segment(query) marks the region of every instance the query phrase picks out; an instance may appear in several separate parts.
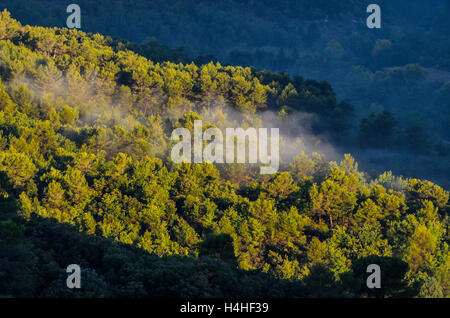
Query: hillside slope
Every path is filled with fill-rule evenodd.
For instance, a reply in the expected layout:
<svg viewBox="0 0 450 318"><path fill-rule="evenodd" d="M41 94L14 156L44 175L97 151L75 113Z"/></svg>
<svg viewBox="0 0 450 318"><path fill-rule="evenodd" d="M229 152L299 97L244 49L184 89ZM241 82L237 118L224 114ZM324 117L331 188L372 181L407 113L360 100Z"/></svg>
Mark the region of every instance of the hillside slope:
<svg viewBox="0 0 450 318"><path fill-rule="evenodd" d="M316 133L338 128L345 135L348 104L337 100L329 84L235 66L155 63L124 48L122 44L98 34L90 35L76 30L23 26L4 11L0 17L0 113L1 275L13 276L19 285L2 283L0 294L15 296L72 296L61 284L66 263L80 264L93 284L84 296L281 296L402 296L439 297L448 295L450 261L448 256L449 192L427 180L400 178L387 172L373 179L363 173L349 154L339 163L326 161L318 154L305 155L299 146L291 161L284 161L281 173L261 177L251 165L174 164L168 155L172 145L170 134L175 127L192 128L193 120L200 119L218 127L259 126L265 121L263 109L274 111L281 126L288 127L300 120L285 104L292 105L307 114ZM374 292L365 287L365 264L380 263L383 268L396 268L398 272L384 271L385 287ZM21 277L29 277L35 284L26 286ZM156 281L162 284L156 291L152 289ZM70 250L64 248L74 237ZM175 275L169 282L166 275ZM125 282L120 279L134 276Z"/></svg>
<svg viewBox="0 0 450 318"><path fill-rule="evenodd" d="M285 71L294 76L300 74L305 77L328 81L338 96L354 106L353 120L346 121L346 135L332 141L332 145L354 154L363 168L374 175L387 170L410 177L427 178L448 188L450 177L450 86L447 76L440 76L450 70L450 27L449 22L450 2L446 0L427 2L419 0L378 1L382 11L382 29L368 29L366 24L368 0L342 1L293 0L279 1L192 1L188 0L152 1L141 0L132 2L121 0L103 1L83 0L77 2L82 9L82 30L107 35L134 43L126 46L156 62L168 61L189 63L193 60L199 65L219 60L222 65L250 66L271 71ZM66 3L52 0L28 0L26 7L21 0L4 0L0 7L9 9L14 17L27 24L64 27L67 19ZM289 102L281 100L286 106L292 107L293 97ZM297 93L303 93L294 83ZM341 123L339 118L333 124ZM337 125L334 131L341 131Z"/></svg>

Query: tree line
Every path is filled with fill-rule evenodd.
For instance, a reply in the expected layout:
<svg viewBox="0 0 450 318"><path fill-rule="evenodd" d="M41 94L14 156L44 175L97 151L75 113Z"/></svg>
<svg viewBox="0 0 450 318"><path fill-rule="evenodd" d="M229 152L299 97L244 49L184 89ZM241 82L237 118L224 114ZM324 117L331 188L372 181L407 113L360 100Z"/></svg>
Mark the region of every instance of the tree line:
<svg viewBox="0 0 450 318"><path fill-rule="evenodd" d="M182 126L191 129L195 119L207 117L210 125L225 126L236 120L243 126L259 125L264 109L275 110L281 120L289 120L296 110L310 114L315 132L340 131L332 139L346 133L350 104L338 100L328 83L236 66L222 66L219 62L202 65L151 61L129 50L121 43L101 35L66 29L23 26L4 11L0 17L0 135L1 273L18 284L10 284L8 279L1 279L0 294L7 296L77 296L62 285L65 265L79 262L89 280L88 288L77 295L91 297L114 296L259 296L386 297L405 296L440 297L448 295L449 270L448 245L448 191L427 180L397 177L388 172L373 178L360 171L354 159L348 154L339 162L328 162L321 155L300 153L284 165L283 171L271 176L259 176L252 165L173 164L168 155L171 143L168 137L173 128ZM382 267L397 269L385 277L387 284L380 292L365 288L365 266L375 261Z"/></svg>

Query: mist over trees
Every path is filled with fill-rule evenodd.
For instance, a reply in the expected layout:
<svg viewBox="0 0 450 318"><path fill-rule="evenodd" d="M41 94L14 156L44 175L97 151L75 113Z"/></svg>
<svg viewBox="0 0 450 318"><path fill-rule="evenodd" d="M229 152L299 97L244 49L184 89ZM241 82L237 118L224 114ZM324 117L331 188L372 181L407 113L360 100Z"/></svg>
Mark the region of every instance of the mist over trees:
<svg viewBox="0 0 450 318"><path fill-rule="evenodd" d="M329 83L239 66L224 66L218 62L203 65L151 61L128 49L128 45L99 34L87 34L77 30L23 26L3 10L0 17L0 257L0 280L0 295L26 297L225 297L441 297L449 294L448 225L449 193L438 185L424 179L398 177L389 172L373 177L361 171L351 154L332 162L301 147L289 161L284 161L280 173L262 177L253 165L174 164L170 159L170 133L176 126L192 129L194 120L202 118L211 126L226 127L236 123L243 127L263 125L265 111L272 111L287 128L286 139L295 133L288 124L300 112L311 118L310 133L325 135L329 142L344 142L351 130L352 106L344 101L338 101ZM391 135L396 122L387 111L364 120L360 137L376 143L378 138L368 136L372 128ZM364 268L371 262L396 270L383 278L386 283L381 290L371 291L365 287ZM78 291L66 289L65 266L80 263L87 288Z"/></svg>
<svg viewBox="0 0 450 318"><path fill-rule="evenodd" d="M387 170L410 177L428 178L448 188L450 175L449 85L450 77L450 45L448 16L450 8L447 0L428 2L417 0L378 1L382 14L382 28L369 30L366 25L366 7L373 1L314 1L308 0L272 1L196 1L184 0L162 1L125 1L121 0L103 1L79 0L78 4L82 7L83 30L106 35L132 42L124 45L155 62L169 61L189 64L192 60L198 65L219 61L222 65L237 65L288 73L292 77L300 74L305 78L328 81L339 99L345 100L354 107L353 119L345 137L333 142L333 146L354 154L364 169L375 175ZM19 0L4 0L1 5L10 10L14 16L26 24L64 27L67 16L65 3L48 0L28 0L26 7ZM383 118L387 111L395 119L394 136L383 136L383 129L366 132L372 116ZM361 142L361 137L367 138L368 142ZM339 119L332 124L340 124Z"/></svg>

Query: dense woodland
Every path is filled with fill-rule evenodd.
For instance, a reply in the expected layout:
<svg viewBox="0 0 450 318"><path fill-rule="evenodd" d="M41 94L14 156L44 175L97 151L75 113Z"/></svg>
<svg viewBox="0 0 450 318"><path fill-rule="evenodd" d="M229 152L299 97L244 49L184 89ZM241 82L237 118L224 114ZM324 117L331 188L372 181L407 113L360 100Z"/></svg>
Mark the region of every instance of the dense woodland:
<svg viewBox="0 0 450 318"><path fill-rule="evenodd" d="M450 0L425 1L417 0L380 0L376 2L381 7L382 29L368 29L366 25L366 6L374 2L369 0L285 0L281 1L253 0L151 0L78 0L77 4L82 8L82 30L106 35L132 42L133 50L155 62L167 61L189 63L194 60L198 65L219 61L223 65L238 65L308 77L329 82L340 99L344 99L353 105L355 110L349 133L342 141L332 143L343 152L352 153L365 171L376 175L388 169L399 175L426 178L446 187L450 187L450 49ZM3 0L1 9L7 7L15 18L26 24L65 27L67 2L50 0L28 0L25 7L22 0Z"/></svg>
<svg viewBox="0 0 450 318"><path fill-rule="evenodd" d="M326 135L329 141L342 142L351 131L353 108L348 102L338 100L330 84L246 67L188 63L154 62L129 49L129 45L101 35L66 29L24 26L3 10L0 20L0 295L22 297L88 297L209 296L334 297L439 297L449 296L449 192L425 179L396 177L390 171L374 177L359 170L354 158L348 155L336 161L327 161L319 153L308 153L300 146L283 159L281 172L262 177L252 165L174 164L170 159L170 132L176 127L192 128L193 120L202 118L210 127L262 126L267 111L275 113L286 141L296 132L291 129L298 121L297 113L307 114L311 133ZM81 264L84 288L72 291L65 286L66 268L70 264ZM366 289L366 266L373 263L381 265L383 288L375 290ZM366 126L389 123L391 114L386 112L373 119L368 119Z"/></svg>

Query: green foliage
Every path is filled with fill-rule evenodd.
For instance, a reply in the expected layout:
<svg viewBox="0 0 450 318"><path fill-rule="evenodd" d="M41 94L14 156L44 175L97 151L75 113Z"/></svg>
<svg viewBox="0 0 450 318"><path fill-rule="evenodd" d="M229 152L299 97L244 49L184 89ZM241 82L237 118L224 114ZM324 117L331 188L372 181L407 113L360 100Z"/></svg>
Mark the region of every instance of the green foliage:
<svg viewBox="0 0 450 318"><path fill-rule="evenodd" d="M397 178L387 173L373 180L358 170L358 165L349 154L339 164L326 162L320 154L297 156L289 166L284 161L280 172L270 177L260 176L252 168L241 165L175 164L170 160L170 133L176 126L192 129L194 120L203 118L208 126L240 123L243 127L260 122L262 109L286 110L288 120L290 108L313 113L318 119L315 129L322 132L336 127L335 121L341 121L339 130L345 130L349 104L338 102L329 84L237 66L223 66L219 63L203 65L151 61L98 34L93 35L74 30L21 26L4 11L0 17L0 65L9 71L3 74L0 89L0 254L0 292L3 296L134 297L157 296L210 297L247 296L308 296L333 297L347 295L362 297L375 295L362 287L361 278L367 260L378 262L395 276L386 276L388 287L374 296L390 297L404 295L414 284L422 284L421 296L448 295L448 192L429 181ZM79 293L62 288L65 266L73 263L85 264L86 289ZM389 130L392 124L385 113L376 123ZM226 104L233 108L234 116L227 116ZM5 283L8 276L14 283Z"/></svg>
<svg viewBox="0 0 450 318"><path fill-rule="evenodd" d="M416 295L418 291L416 286L409 286L405 276L408 269L408 264L397 258L389 257L382 257L374 255L370 255L356 261L353 266L353 272L350 274L344 274L342 278L348 285L350 287L351 285L350 293L365 294L369 297L385 298L388 297L410 297ZM367 274L366 269L369 264L377 264L383 269L381 272L381 288L377 288L369 289L366 284Z"/></svg>

